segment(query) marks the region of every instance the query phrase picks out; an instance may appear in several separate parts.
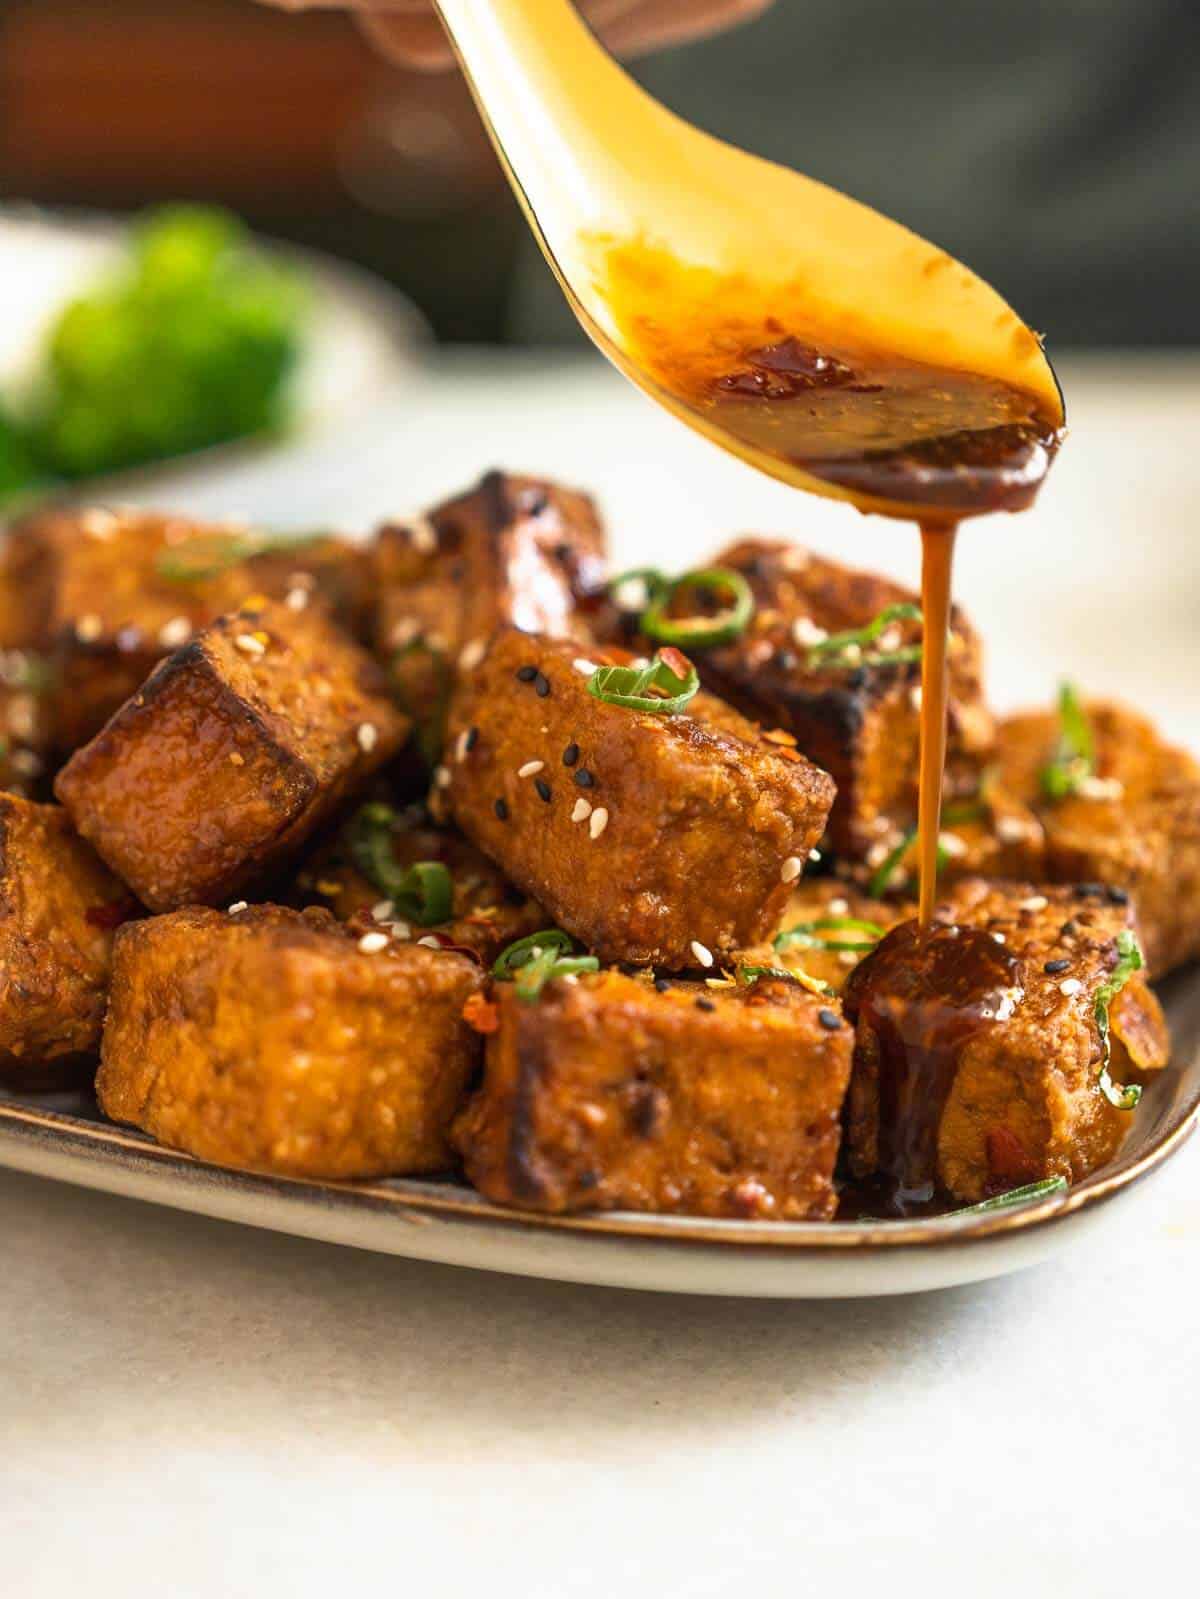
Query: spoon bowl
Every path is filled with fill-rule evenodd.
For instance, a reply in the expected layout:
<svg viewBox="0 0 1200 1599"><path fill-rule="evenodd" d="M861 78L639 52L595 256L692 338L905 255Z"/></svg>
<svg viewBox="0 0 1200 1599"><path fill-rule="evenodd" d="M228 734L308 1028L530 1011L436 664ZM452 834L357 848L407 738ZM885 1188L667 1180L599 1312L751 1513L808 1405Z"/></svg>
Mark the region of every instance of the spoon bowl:
<svg viewBox="0 0 1200 1599"><path fill-rule="evenodd" d="M437 5L486 124L536 237L584 329L613 363L657 401L724 448L786 482L884 514L952 520L984 510L1022 508L1033 499L1055 452L1064 420L1061 393L1038 337L990 286L943 250L824 184L730 146L689 125L644 92L596 41L568 0L440 0Z"/></svg>

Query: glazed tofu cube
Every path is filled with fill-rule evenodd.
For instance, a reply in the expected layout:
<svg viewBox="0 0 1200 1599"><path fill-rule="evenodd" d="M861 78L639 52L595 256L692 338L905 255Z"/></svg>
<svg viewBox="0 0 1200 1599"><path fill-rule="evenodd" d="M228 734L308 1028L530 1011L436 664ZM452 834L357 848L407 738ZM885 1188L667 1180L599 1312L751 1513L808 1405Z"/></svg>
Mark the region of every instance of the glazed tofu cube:
<svg viewBox="0 0 1200 1599"><path fill-rule="evenodd" d="M369 589L366 554L341 540L323 537L240 557L239 552L262 548L265 541L240 526L205 524L157 513L94 508L43 513L24 520L10 535L0 588L17 593L19 622L0 643L40 653L51 668L51 721L55 747L66 754L91 738L138 688L159 660L182 645L200 629L254 596L284 599L298 606L318 601L348 625L362 625Z"/></svg>
<svg viewBox="0 0 1200 1599"><path fill-rule="evenodd" d="M1155 977L1200 954L1200 767L1187 753L1166 743L1148 719L1118 704L1091 701L1083 706L1095 747L1094 771L1074 792L1052 799L1044 792L1041 774L1053 759L1060 732L1060 720L1053 712L1025 714L1004 719L1000 728L999 757L1003 783L1035 804L1044 831L1046 875L1055 882L1097 882L1127 891L1134 899L1148 966Z"/></svg>
<svg viewBox="0 0 1200 1599"><path fill-rule="evenodd" d="M761 941L777 928L791 885L823 829L834 791L830 777L788 748L768 742L751 723L709 695L698 694L680 715L653 714L603 702L588 692L588 681L597 660L580 657L578 646L509 629L497 634L477 668L463 675L451 712L446 764L435 776L434 795L447 804L464 833L563 926L607 961L657 964L672 969L710 966L721 953Z"/></svg>
<svg viewBox="0 0 1200 1599"><path fill-rule="evenodd" d="M396 939L429 939L444 946L472 950L488 967L508 944L551 925L549 913L510 883L501 871L454 827L435 825L424 806L414 805L399 810L379 802L370 802L351 815L337 835L316 849L296 877L298 903L324 905L340 921L350 924L361 934L379 926ZM448 878L449 897L446 917L437 921L412 915L410 908L427 909L414 883L405 883L405 874L425 863L444 868Z"/></svg>
<svg viewBox="0 0 1200 1599"><path fill-rule="evenodd" d="M8 794L0 795L0 1073L39 1080L97 1050L108 989L111 948L116 927L138 909L126 890L73 831L66 813L57 806L35 804Z"/></svg>
<svg viewBox="0 0 1200 1599"><path fill-rule="evenodd" d="M390 660L400 699L425 733L424 742L432 759L436 756L447 697L460 663L469 668L495 629L506 624L559 637L588 635L580 609L603 596L604 533L594 504L588 496L545 480L492 471L475 487L410 522L385 525L379 532L375 551L378 595L376 650Z"/></svg>
<svg viewBox="0 0 1200 1599"><path fill-rule="evenodd" d="M375 940L354 940L326 913L257 905L232 914L195 907L121 928L114 953L112 993L96 1087L101 1106L111 1118L136 1125L163 1143L219 1164L318 1178L372 1177L437 1170L449 1164L447 1132L479 1057L479 1040L462 1018L463 1007L482 984L477 966L465 956L411 945L374 948Z"/></svg>
<svg viewBox="0 0 1200 1599"><path fill-rule="evenodd" d="M379 670L361 648L317 610L295 611L285 605L267 605L223 618L161 664L144 686L58 775L55 789L80 831L149 908L160 910L227 899L262 870L285 858L400 746L408 728L387 697Z"/></svg>
<svg viewBox="0 0 1200 1599"><path fill-rule="evenodd" d="M832 1178L840 1137L839 1117L850 1069L851 1033L835 1001L820 1000L790 981L765 981L717 990L696 982L656 983L609 971L549 983L532 1003L521 998L512 984L496 985L482 1088L457 1122L454 1135L471 1182L492 1201L547 1212L614 1208L728 1217L789 1219L828 1218L837 1204Z"/></svg>
<svg viewBox="0 0 1200 1599"><path fill-rule="evenodd" d="M941 1195L968 1203L1023 1183L1059 1176L1075 1182L1115 1155L1129 1128L1133 1113L1104 1092L1102 1040L1095 1012L1096 998L1122 960L1118 937L1134 928L1129 904L1104 892L967 880L950 893L927 934L911 921L894 928L852 974L844 995L845 1011L857 1028L846 1134L850 1168L857 1178L879 1178L888 1201L901 1213ZM1133 972L1111 1004L1111 1075L1118 1084L1166 1064L1169 1044L1162 1013L1141 972Z"/></svg>
<svg viewBox="0 0 1200 1599"><path fill-rule="evenodd" d="M902 619L888 625L873 644L831 655L818 652L829 636L865 627L893 605L914 602L917 596L880 576L841 566L790 544L745 538L718 554L711 565L740 572L752 591L756 607L746 632L728 644L695 652L705 685L769 729L779 728L795 736L798 749L833 776L838 790L829 825L829 843L837 853L859 860L881 840L916 823L919 739L919 660L875 664L875 655L890 656L920 642L920 622ZM950 694L947 800L974 788L993 737L992 720L983 700L981 645L971 626L956 608L949 656Z"/></svg>

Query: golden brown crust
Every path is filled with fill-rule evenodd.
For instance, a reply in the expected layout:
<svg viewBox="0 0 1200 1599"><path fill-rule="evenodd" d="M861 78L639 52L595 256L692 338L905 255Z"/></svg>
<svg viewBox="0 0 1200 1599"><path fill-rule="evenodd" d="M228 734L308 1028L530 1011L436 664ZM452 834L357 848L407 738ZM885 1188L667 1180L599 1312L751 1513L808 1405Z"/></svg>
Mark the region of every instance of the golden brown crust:
<svg viewBox="0 0 1200 1599"><path fill-rule="evenodd" d="M139 911L124 888L73 831L66 813L57 806L35 804L9 795L0 795L0 1073L33 1077L97 1049L105 1005L114 932L121 920Z"/></svg>
<svg viewBox="0 0 1200 1599"><path fill-rule="evenodd" d="M322 606L351 628L362 629L370 585L366 552L332 536L235 563L199 580L181 581L162 572L163 561L186 552L196 539L211 550L247 532L228 524L207 524L156 512L114 511L94 507L38 513L18 524L10 535L0 573L0 617L0 644L39 652L53 669L49 696L54 747L65 755L95 735L159 662L201 629L254 596L281 599L288 594Z"/></svg>
<svg viewBox="0 0 1200 1599"><path fill-rule="evenodd" d="M123 928L116 941L111 999L96 1090L106 1114L144 1129L162 1142L220 1164L330 1179L394 1175L441 1169L451 1160L445 1135L477 1063L480 1042L462 1018L463 1006L482 983L476 966L465 957L409 944L367 954L325 913L258 905L234 915L195 907Z"/></svg>
<svg viewBox="0 0 1200 1599"><path fill-rule="evenodd" d="M1060 1175L1075 1182L1115 1155L1131 1124L1133 1113L1113 1107L1100 1088L1101 1045L1094 1010L1097 991L1118 963L1117 934L1134 923L1131 908L1099 890L1086 895L1064 887L990 883L974 878L954 887L937 909L937 924L989 942L993 954L952 1003L958 1012L985 1002L994 1019L965 1028L954 1043L947 1074L939 1084L917 1084L916 1103L930 1106L936 1137L936 1177L939 1188L956 1200L970 1202L1015 1185ZM945 967L905 922L854 972L845 994L846 1013L857 1023L854 1069L848 1100L847 1140L850 1168L856 1177L872 1177L887 1160L884 1147L896 1147L896 1113L891 1110L896 1047L878 1017L890 1013L905 1040L906 1070L929 1073L935 1051L925 1041L933 1021L947 1019ZM1128 980L1113 1014L1112 1073L1119 1080L1165 1065L1170 1045L1160 1006L1139 973Z"/></svg>
<svg viewBox="0 0 1200 1599"><path fill-rule="evenodd" d="M455 1125L454 1137L474 1186L496 1202L549 1212L618 1208L715 1216L790 1219L829 1217L835 1204L832 1176L839 1140L839 1113L849 1073L851 1037L836 1008L788 982L765 982L746 988L711 990L699 983L676 983L663 992L648 981L608 972L550 985L536 1003L523 1002L508 983L495 989L496 1030L488 1035L484 1085Z"/></svg>
<svg viewBox="0 0 1200 1599"><path fill-rule="evenodd" d="M1118 704L1097 701L1085 704L1095 743L1097 785L1089 792L1051 801L1040 792L1039 773L1052 757L1060 729L1055 713L1027 713L1007 718L1001 724L998 748L1003 784L1035 805L1046 837L1046 875L1056 882L1098 882L1123 888L1134 897L1148 965L1155 977L1200 954L1200 767L1190 755L1166 743L1148 718Z"/></svg>
<svg viewBox="0 0 1200 1599"><path fill-rule="evenodd" d="M287 855L402 744L408 726L387 698L379 671L362 650L317 611L269 605L221 619L163 663L95 740L76 753L56 779L56 790L80 831L148 906L158 910L225 899L269 865Z"/></svg>
<svg viewBox="0 0 1200 1599"><path fill-rule="evenodd" d="M386 524L378 533L374 554L377 590L376 649L390 661L401 702L422 726L440 719L461 658L469 664L497 628L508 623L525 631L584 638L590 636L579 608L603 592L604 532L592 498L547 480L492 471L471 489L408 523ZM440 729L430 727L432 743Z"/></svg>
<svg viewBox="0 0 1200 1599"><path fill-rule="evenodd" d="M915 821L919 734L919 663L873 666L859 662L808 664L813 627L829 634L863 627L892 605L917 599L913 593L879 575L842 566L786 542L744 537L718 553L711 564L741 572L754 594L757 610L746 633L729 644L696 653L705 684L769 728L779 727L795 735L800 750L834 777L838 791L829 822L829 841L840 854L858 860L889 830L903 830ZM982 694L982 646L972 627L956 607L950 653L949 796L973 786L993 738L993 724ZM920 641L920 623L895 623L895 647Z"/></svg>
<svg viewBox="0 0 1200 1599"><path fill-rule="evenodd" d="M786 903L789 882L821 832L832 798L832 781L812 764L761 738L755 726L709 696L699 694L681 716L652 715L602 703L587 692L588 672L576 646L507 629L496 635L481 664L463 678L451 710L443 795L463 831L566 928L606 960L654 963L676 970L703 963L694 945L714 955L758 942L774 931Z"/></svg>

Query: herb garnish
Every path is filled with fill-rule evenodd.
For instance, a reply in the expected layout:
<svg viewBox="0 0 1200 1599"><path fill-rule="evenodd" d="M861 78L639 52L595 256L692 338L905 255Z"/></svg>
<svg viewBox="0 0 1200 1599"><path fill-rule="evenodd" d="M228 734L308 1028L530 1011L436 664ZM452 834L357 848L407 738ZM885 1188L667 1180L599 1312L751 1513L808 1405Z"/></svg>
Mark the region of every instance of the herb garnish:
<svg viewBox="0 0 1200 1599"><path fill-rule="evenodd" d="M574 947L572 938L557 928L543 930L515 941L503 950L492 967L492 976L498 980L514 980L518 998L528 1003L536 1000L547 983L560 977L599 970L599 962L596 956L574 956L569 953Z"/></svg>
<svg viewBox="0 0 1200 1599"><path fill-rule="evenodd" d="M155 565L158 574L174 582L190 583L208 580L233 567L266 554L301 549L330 536L324 531L307 531L287 534L229 533L200 534L159 552Z"/></svg>
<svg viewBox="0 0 1200 1599"><path fill-rule="evenodd" d="M752 965L740 965L737 969L737 979L749 986L761 978L786 978L796 982L814 994L823 995L829 992L830 986L828 982L812 976L800 968L788 968L766 965Z"/></svg>
<svg viewBox="0 0 1200 1599"><path fill-rule="evenodd" d="M899 867L917 839L919 828L915 825L907 829L870 878L867 887L868 897L881 898L890 885ZM942 826L954 827L986 819L989 806L986 791L991 785L992 773L990 768L983 773L976 798L955 806L945 807L940 818ZM945 868L949 857L946 849L939 839L937 854L937 868L939 872Z"/></svg>
<svg viewBox="0 0 1200 1599"><path fill-rule="evenodd" d="M1067 680L1060 685L1058 701L1059 735L1052 759L1040 770L1039 779L1043 794L1049 799L1061 799L1078 792L1087 780L1095 775L1095 744L1092 727L1075 686Z"/></svg>
<svg viewBox="0 0 1200 1599"><path fill-rule="evenodd" d="M955 1216L983 1214L1031 1202L1065 1190L1069 1187L1066 1178L1056 1176L1012 1189L975 1204L956 1209L948 1214Z"/></svg>
<svg viewBox="0 0 1200 1599"><path fill-rule="evenodd" d="M1098 990L1094 1002L1094 1015L1101 1039L1102 1061L1098 1080L1101 1091L1110 1104L1119 1109L1132 1111L1140 1101L1142 1090L1138 1085L1120 1086L1113 1081L1110 1071L1111 1050L1110 1021L1111 1004L1134 973L1144 968L1144 957L1133 932L1124 928L1117 936L1118 961L1108 979Z"/></svg>
<svg viewBox="0 0 1200 1599"><path fill-rule="evenodd" d="M687 573L654 594L641 617L640 626L646 635L658 642L697 648L707 648L730 642L744 633L754 612L754 600L748 584L740 572L725 568L708 568ZM674 615L670 609L679 597L696 590L711 590L727 602L722 610L712 615L696 614Z"/></svg>
<svg viewBox="0 0 1200 1599"><path fill-rule="evenodd" d="M774 940L774 949L779 950L795 945L805 948L861 952L872 949L884 935L884 929L874 922L846 916L828 916L794 926L778 934ZM845 931L867 934L866 939L848 940L829 937L827 933Z"/></svg>
<svg viewBox="0 0 1200 1599"><path fill-rule="evenodd" d="M808 648L808 664L810 668L821 665L874 666L911 663L921 660L922 645L914 644L887 651L869 651L868 647L874 643L890 624L901 621L922 619L921 607L914 602L902 602L887 607L863 627L833 634Z"/></svg>
<svg viewBox="0 0 1200 1599"><path fill-rule="evenodd" d="M380 803L369 803L361 808L348 825L345 838L353 863L376 889L393 903L398 917L428 928L447 922L452 915L453 885L449 870L440 862L422 861L403 868L395 859L391 843L398 815L391 807Z"/></svg>
<svg viewBox="0 0 1200 1599"><path fill-rule="evenodd" d="M699 690L699 677L693 664L676 649L660 650L646 666L599 666L588 679L587 690L592 696L608 704L658 715L676 715L683 711ZM661 691L661 696L651 694L652 689Z"/></svg>

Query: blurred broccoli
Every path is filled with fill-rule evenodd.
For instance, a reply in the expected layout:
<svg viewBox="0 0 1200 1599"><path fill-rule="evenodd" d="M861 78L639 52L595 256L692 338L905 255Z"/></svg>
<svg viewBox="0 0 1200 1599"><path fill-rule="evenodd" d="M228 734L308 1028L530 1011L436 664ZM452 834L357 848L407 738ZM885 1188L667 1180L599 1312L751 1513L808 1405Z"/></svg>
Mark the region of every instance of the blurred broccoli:
<svg viewBox="0 0 1200 1599"><path fill-rule="evenodd" d="M301 278L255 252L248 230L234 217L213 209L178 207L155 212L133 230L128 262L113 279L66 306L49 334L45 371L34 405L31 434L44 469L67 478L111 471L280 427L286 417L285 386L299 355L308 297Z"/></svg>

